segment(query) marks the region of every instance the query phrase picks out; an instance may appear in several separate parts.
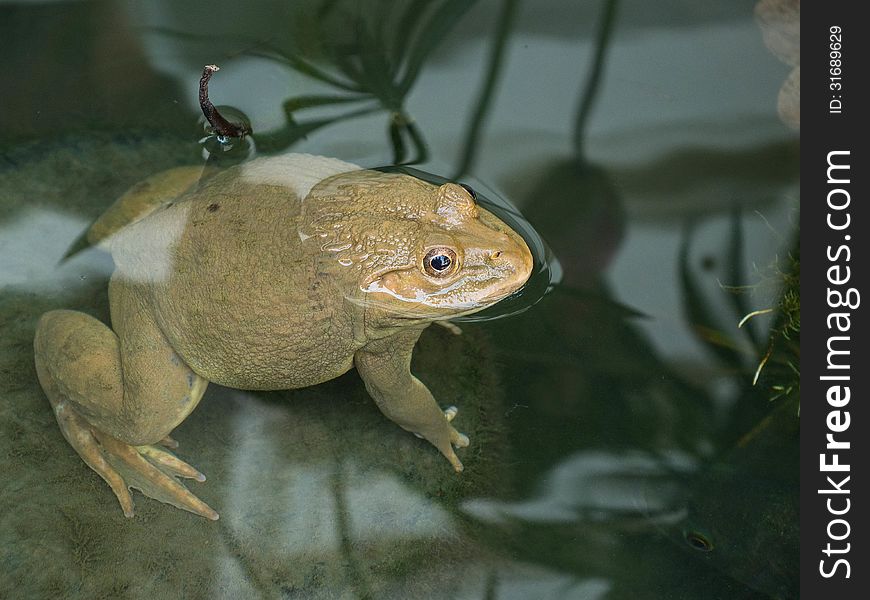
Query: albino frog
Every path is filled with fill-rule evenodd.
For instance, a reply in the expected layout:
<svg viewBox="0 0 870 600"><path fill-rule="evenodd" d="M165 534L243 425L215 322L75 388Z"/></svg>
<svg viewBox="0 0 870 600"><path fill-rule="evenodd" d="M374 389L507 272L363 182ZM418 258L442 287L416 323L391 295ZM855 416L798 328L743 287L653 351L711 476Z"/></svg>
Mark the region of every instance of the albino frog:
<svg viewBox="0 0 870 600"><path fill-rule="evenodd" d="M89 230L88 240L109 249L117 266L108 285L112 328L82 312L58 310L45 313L38 323L34 345L38 378L52 405L64 436L89 466L111 485L127 517L134 515L130 488L213 520L219 515L180 483L179 478L206 479L200 472L161 447L177 447L169 434L195 409L209 382L249 391L305 388L337 377L355 367L380 410L399 426L430 441L459 472L463 467L453 448L467 447L470 440L451 425L456 408L441 409L425 385L409 372L413 347L428 324L484 309L518 290L530 276L533 258L524 240L496 216L477 205L471 189L452 183L436 186L408 175L367 170L334 159L292 154L254 160L201 180L202 169L182 167L149 178L122 196Z"/></svg>

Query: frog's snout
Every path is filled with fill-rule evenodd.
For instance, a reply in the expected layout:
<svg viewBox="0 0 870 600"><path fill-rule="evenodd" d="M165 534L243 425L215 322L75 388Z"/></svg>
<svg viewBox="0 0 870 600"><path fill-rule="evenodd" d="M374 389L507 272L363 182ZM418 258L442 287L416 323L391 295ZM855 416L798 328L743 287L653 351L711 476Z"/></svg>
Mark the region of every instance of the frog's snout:
<svg viewBox="0 0 870 600"><path fill-rule="evenodd" d="M527 280L531 273L533 265L531 253L522 240L518 243L508 238L505 244L499 246L499 248L491 253L490 258L494 266L515 276L519 283L523 283Z"/></svg>
<svg viewBox="0 0 870 600"><path fill-rule="evenodd" d="M524 285L531 275L533 268L533 260L531 252L523 239L518 236L511 236L502 232L498 237L489 256L488 261L493 269L500 274L500 284L493 287L487 299L495 299L509 295Z"/></svg>
<svg viewBox="0 0 870 600"><path fill-rule="evenodd" d="M533 261L531 253L523 242L523 246L520 252L511 256L512 265L519 277L520 285L524 284L531 276L533 268Z"/></svg>

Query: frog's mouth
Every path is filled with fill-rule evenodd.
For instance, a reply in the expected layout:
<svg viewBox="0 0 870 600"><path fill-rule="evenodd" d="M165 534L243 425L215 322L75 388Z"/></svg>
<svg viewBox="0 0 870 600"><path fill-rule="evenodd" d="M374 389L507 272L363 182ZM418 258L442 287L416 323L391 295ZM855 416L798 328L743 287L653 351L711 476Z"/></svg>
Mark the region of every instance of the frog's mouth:
<svg viewBox="0 0 870 600"><path fill-rule="evenodd" d="M366 293L360 298L346 298L349 302L363 308L366 315L366 320L372 319L373 313L380 313L380 318L384 317L392 321L404 322L409 324L447 320L476 313L492 305L479 303L460 306L455 305L434 307L430 305L426 305L406 299L401 299L404 304L398 305L393 301L388 301L382 298L377 298L375 294Z"/></svg>
<svg viewBox="0 0 870 600"><path fill-rule="evenodd" d="M350 302L363 306L366 311L380 312L384 317L405 322L413 321L422 322L447 319L470 314L485 309L517 292L530 278L533 268L532 254L520 236L501 233L496 237L500 242L494 249L492 244L483 242L466 244L464 253L458 255L459 272L447 277L441 278L427 271L424 265L410 264L403 267L386 270L360 282L357 298L347 298Z"/></svg>
<svg viewBox="0 0 870 600"><path fill-rule="evenodd" d="M355 297L347 297L348 301L369 310L379 311L393 318L410 321L427 321L442 320L471 314L484 309L508 297L520 289L528 278L528 274L522 273L518 279L513 271L510 277L493 276L490 269L471 267L461 276L446 286L431 290L415 288L413 294L403 294L387 285L380 279L376 279L360 287L360 294Z"/></svg>

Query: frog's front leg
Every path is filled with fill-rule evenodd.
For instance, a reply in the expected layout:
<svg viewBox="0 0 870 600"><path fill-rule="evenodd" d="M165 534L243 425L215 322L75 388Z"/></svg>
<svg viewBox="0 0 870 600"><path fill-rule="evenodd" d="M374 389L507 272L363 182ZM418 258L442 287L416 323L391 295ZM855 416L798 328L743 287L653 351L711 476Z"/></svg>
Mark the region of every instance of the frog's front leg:
<svg viewBox="0 0 870 600"><path fill-rule="evenodd" d="M34 342L36 366L39 380L50 401L63 434L84 461L108 483L116 495L126 516L134 516L129 487L135 487L148 496L211 519L218 519L217 513L187 490L176 477L204 480L204 475L157 445L171 446L175 442L167 435L195 408L208 383L190 370L173 350L140 300L125 284L113 281L110 290L114 331L93 317L74 311L51 311L40 318Z"/></svg>
<svg viewBox="0 0 870 600"><path fill-rule="evenodd" d="M449 460L457 472L462 471L463 466L452 447L466 447L469 443L468 437L456 430L450 423L457 412L454 406L443 412L425 385L410 373L410 365L412 351L422 329L398 333L388 338L373 341L355 354L354 363L364 382L368 391L382 412L401 427L428 440Z"/></svg>

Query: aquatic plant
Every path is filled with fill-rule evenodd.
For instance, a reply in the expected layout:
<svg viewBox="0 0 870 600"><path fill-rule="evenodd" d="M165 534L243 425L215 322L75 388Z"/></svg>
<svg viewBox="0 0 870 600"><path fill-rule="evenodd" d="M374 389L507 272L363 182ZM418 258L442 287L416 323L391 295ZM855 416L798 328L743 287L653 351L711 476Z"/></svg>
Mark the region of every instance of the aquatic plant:
<svg viewBox="0 0 870 600"><path fill-rule="evenodd" d="M273 60L334 89L335 94L294 96L282 103L286 121L283 127L257 136L257 145L260 150L270 152L284 149L316 130L331 124L381 112L387 112L387 127L394 163L421 162L428 157L428 148L423 136L404 104L426 61L462 16L475 4L474 0L444 0L433 2L414 0L400 4L381 0L365 4L364 10L360 5L333 1L325 2L308 18L299 18L295 24L297 32L314 42L314 53L322 59L316 63L302 52L267 45L247 53ZM354 107L332 116L299 120L298 112L322 107ZM408 160L409 145L416 154Z"/></svg>
<svg viewBox="0 0 870 600"><path fill-rule="evenodd" d="M732 320L743 334L744 340L734 333L732 327L724 327L713 313L710 302L705 298L689 265L688 255L693 225L687 225L679 257L680 279L685 313L699 341L728 367L736 371L747 371L746 344L757 356L751 361L752 377L747 379L754 386L760 383L768 389L770 401L793 395L799 399L800 271L799 245L784 260L776 258L771 265L757 271L754 283L743 271L743 237L740 210L733 211L726 261L727 283L719 283L733 311ZM752 326L755 318L764 315L776 315L764 337L760 336ZM753 310L746 299L752 295L774 298L769 305ZM768 377L762 378L762 373L766 369Z"/></svg>
<svg viewBox="0 0 870 600"><path fill-rule="evenodd" d="M799 413L800 366L800 262L799 249L789 254L784 265L778 260L774 261L763 275L762 283L756 285L776 285L781 287L782 291L776 306L753 311L745 315L738 326L742 326L755 316L774 313L778 315L769 333L766 350L758 362L753 379L753 386L758 383L765 368L770 364L772 368L767 379L772 400L793 395L798 396L798 411Z"/></svg>

